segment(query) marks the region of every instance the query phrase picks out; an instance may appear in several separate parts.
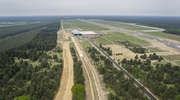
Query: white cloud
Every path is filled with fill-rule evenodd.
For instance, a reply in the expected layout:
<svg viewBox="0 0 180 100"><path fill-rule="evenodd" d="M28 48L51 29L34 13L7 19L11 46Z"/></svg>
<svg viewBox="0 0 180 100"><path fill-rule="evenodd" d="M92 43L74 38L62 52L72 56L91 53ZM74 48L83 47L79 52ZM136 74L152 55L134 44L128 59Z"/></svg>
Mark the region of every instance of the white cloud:
<svg viewBox="0 0 180 100"><path fill-rule="evenodd" d="M52 15L73 14L99 14L108 15L112 14L123 15L150 15L155 16L159 15L174 16L180 16L180 8L179 3L180 5L180 0L0 0L0 16L5 16L32 15Z"/></svg>

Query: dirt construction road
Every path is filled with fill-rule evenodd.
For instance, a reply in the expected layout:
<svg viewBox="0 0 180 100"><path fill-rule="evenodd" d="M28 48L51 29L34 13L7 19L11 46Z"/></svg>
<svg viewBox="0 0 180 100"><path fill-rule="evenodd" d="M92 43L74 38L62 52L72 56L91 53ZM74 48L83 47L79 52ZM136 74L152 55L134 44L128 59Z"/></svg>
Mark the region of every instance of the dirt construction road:
<svg viewBox="0 0 180 100"><path fill-rule="evenodd" d="M86 86L87 88L87 84L89 87L89 91L88 92L87 90L88 94L86 94L86 98L87 96L86 100L107 100L107 98L106 94L107 94L104 90L103 85L101 81L98 73L95 68L91 63L87 56L83 51L81 45L80 45L78 40L74 37L72 37L72 40L75 45L77 51L83 64L83 68L85 75L85 79L88 80L88 84L87 83Z"/></svg>
<svg viewBox="0 0 180 100"><path fill-rule="evenodd" d="M61 80L60 86L57 94L56 95L55 99L53 100L72 100L72 94L71 89L74 83L73 78L74 78L73 75L73 61L70 51L69 45L69 41L63 41L63 55L64 65L62 75L60 80Z"/></svg>

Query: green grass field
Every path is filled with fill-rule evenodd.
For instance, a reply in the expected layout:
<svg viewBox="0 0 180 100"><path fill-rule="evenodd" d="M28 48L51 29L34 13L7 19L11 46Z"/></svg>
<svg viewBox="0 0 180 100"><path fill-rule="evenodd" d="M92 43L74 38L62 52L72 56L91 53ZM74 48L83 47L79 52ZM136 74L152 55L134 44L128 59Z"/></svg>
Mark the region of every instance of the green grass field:
<svg viewBox="0 0 180 100"><path fill-rule="evenodd" d="M104 44L118 43L121 42L128 41L134 44L141 46L147 45L150 44L146 41L140 38L130 35L118 32L113 32L106 34L100 37L99 37L96 39L99 43Z"/></svg>
<svg viewBox="0 0 180 100"><path fill-rule="evenodd" d="M90 30L88 31L96 31L107 30L109 29L105 28L92 24L84 22L77 20L65 20L64 22L63 20L63 25L65 29L81 29L86 31Z"/></svg>

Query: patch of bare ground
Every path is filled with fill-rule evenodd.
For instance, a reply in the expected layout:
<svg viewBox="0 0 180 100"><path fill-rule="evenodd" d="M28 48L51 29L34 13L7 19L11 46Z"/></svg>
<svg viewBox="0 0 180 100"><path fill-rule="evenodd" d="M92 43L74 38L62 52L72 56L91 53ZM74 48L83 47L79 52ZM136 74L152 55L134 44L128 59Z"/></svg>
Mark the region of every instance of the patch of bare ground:
<svg viewBox="0 0 180 100"><path fill-rule="evenodd" d="M71 89L74 83L73 65L73 61L70 50L69 46L70 42L69 40L68 42L69 36L69 35L64 32L66 31L62 30L58 32L58 35L57 46L61 46L59 45L63 46L63 60L64 62L62 75L60 81L61 79L60 84L60 85L57 93L54 99L55 100L72 100L72 94ZM63 38L60 37L63 36Z"/></svg>
<svg viewBox="0 0 180 100"><path fill-rule="evenodd" d="M112 58L117 60L117 59L121 60L125 58L128 59L134 58L136 55L139 55L135 53L126 48L125 46L121 45L111 44L113 45L104 45L104 47L108 47L111 48L113 56L112 54Z"/></svg>

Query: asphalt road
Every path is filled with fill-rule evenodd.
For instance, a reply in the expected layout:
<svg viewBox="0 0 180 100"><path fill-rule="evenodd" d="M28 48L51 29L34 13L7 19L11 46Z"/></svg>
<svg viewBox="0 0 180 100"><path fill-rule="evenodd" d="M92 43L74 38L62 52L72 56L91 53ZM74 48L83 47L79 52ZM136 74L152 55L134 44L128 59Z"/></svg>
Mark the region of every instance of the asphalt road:
<svg viewBox="0 0 180 100"><path fill-rule="evenodd" d="M163 39L160 39L160 38L147 35L144 34L139 32L129 31L131 30L122 29L118 27L116 27L109 25L95 22L91 21L84 20L80 20L83 21L93 24L98 25L103 27L108 28L117 32L120 32L130 34L136 36L143 37L144 38L153 40L164 44L169 47L175 48L179 50L180 50L180 44L178 43L177 43Z"/></svg>
<svg viewBox="0 0 180 100"><path fill-rule="evenodd" d="M158 100L158 98L149 90L141 83L133 76L126 70L121 66L120 65L115 62L117 61L115 61L105 52L100 48L92 41L84 37L84 39L85 39L91 43L96 49L108 59L114 64L117 69L122 70L125 75L129 78L133 79L134 80L134 84L139 87L143 87L144 89L144 93L150 98L152 99L150 100Z"/></svg>

